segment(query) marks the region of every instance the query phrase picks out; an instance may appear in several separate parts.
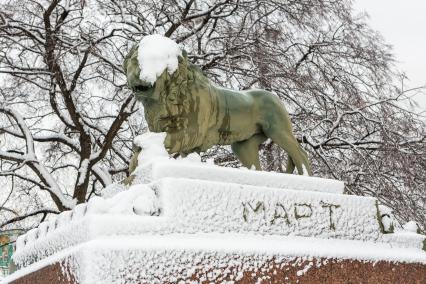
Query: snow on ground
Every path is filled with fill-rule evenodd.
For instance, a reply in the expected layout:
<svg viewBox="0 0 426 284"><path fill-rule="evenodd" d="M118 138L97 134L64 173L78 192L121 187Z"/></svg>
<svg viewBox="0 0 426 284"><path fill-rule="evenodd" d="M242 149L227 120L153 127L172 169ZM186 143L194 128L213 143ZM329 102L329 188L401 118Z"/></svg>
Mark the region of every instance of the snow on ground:
<svg viewBox="0 0 426 284"><path fill-rule="evenodd" d="M138 53L138 59L141 72L140 73L140 79L153 85L159 76L160 76L166 68L169 74L173 74L178 68L178 56L182 56L182 52L177 43L170 39L161 35L154 34L143 37L139 44Z"/></svg>

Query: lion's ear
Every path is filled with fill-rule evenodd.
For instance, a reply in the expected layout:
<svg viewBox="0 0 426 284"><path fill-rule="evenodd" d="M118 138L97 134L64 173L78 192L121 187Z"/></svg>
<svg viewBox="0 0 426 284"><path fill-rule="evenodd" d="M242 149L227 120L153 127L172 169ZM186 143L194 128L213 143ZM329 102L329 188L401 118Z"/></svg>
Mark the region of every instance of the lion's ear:
<svg viewBox="0 0 426 284"><path fill-rule="evenodd" d="M124 60L122 67L125 74L127 74L127 70L129 58L127 56Z"/></svg>
<svg viewBox="0 0 426 284"><path fill-rule="evenodd" d="M129 61L135 52L138 48L138 44L134 44L126 56L125 55L124 61L122 66L125 73L127 73L127 69L129 62Z"/></svg>
<svg viewBox="0 0 426 284"><path fill-rule="evenodd" d="M187 50L182 49L182 53L179 57L178 55L178 59L179 65L183 63L186 65L187 65L188 59L188 55L186 51Z"/></svg>
<svg viewBox="0 0 426 284"><path fill-rule="evenodd" d="M185 49L182 49L182 57L187 59L188 57L188 55Z"/></svg>
<svg viewBox="0 0 426 284"><path fill-rule="evenodd" d="M188 61L187 57L179 56L178 57L178 67L173 76L175 78L179 81L186 80L187 73Z"/></svg>

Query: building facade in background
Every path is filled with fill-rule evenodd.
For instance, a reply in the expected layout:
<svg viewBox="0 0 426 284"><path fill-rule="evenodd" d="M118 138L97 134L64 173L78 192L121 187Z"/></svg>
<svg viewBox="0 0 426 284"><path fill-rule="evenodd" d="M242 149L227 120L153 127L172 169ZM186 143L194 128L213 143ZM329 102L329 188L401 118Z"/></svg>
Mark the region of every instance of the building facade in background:
<svg viewBox="0 0 426 284"><path fill-rule="evenodd" d="M6 276L10 273L11 273L10 269L12 261L12 255L15 249L15 242L17 238L22 232L19 230L10 230L12 231L1 232L0 235L0 279Z"/></svg>

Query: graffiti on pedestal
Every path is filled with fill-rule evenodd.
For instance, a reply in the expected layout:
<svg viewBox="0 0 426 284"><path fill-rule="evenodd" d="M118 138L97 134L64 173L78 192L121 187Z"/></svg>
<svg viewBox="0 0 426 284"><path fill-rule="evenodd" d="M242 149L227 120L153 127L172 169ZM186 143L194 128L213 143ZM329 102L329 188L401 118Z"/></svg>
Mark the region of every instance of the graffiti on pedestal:
<svg viewBox="0 0 426 284"><path fill-rule="evenodd" d="M270 205L262 201L252 201L250 202L242 202L242 217L245 222L249 222L253 218L259 219L259 215L267 224L274 225L280 222L282 222L287 225L297 224L298 220L313 218L313 215L322 217L328 222L330 230L336 230L335 219L336 212L342 205L329 203L323 201L319 201L318 204L306 203L294 203L286 204L278 202L274 204Z"/></svg>

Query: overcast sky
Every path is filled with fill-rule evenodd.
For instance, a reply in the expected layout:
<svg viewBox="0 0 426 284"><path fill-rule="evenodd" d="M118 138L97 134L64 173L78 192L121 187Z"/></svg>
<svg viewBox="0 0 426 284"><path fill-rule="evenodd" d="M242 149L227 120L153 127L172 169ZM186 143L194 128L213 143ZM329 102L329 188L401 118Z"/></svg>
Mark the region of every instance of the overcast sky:
<svg viewBox="0 0 426 284"><path fill-rule="evenodd" d="M426 85L426 0L354 0L355 9L361 12L366 12L370 15L369 23L372 28L379 31L384 37L387 43L392 45L398 66L403 70L410 79L409 83L411 87ZM420 105L422 109L426 111L426 94L416 96L416 100Z"/></svg>

